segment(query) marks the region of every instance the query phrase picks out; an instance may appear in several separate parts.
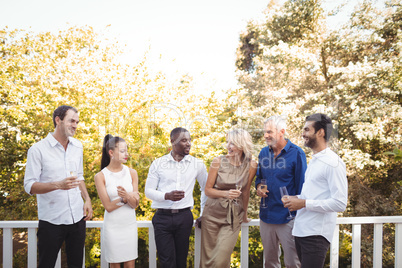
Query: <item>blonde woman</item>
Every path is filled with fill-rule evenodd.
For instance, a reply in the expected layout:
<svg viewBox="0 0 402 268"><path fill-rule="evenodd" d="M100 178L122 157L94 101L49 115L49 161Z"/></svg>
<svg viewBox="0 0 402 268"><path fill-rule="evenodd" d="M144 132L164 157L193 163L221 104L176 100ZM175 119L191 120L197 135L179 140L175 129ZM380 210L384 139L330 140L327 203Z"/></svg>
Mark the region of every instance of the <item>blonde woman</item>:
<svg viewBox="0 0 402 268"><path fill-rule="evenodd" d="M242 129L235 129L227 132L227 155L216 157L213 161L210 168L206 185L205 192L208 197L203 211L201 229L202 229L201 240L201 260L200 267L210 267L223 268L230 267L230 258L238 237L242 222L248 222L247 213L251 183L256 173L257 167L256 161L252 160L252 154L253 146L251 137L249 133Z"/></svg>

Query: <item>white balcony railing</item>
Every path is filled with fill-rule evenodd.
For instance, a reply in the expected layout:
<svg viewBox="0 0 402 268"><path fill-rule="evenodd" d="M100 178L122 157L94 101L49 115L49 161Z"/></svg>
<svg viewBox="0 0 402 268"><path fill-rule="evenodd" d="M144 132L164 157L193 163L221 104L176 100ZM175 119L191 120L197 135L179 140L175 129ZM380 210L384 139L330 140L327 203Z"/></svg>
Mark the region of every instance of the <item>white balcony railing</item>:
<svg viewBox="0 0 402 268"><path fill-rule="evenodd" d="M338 267L339 253L339 224L352 224L352 268L360 268L361 250L361 224L374 224L373 259L373 268L382 267L383 224L388 223L395 224L395 268L402 268L402 216L390 216L388 217L359 217L337 218L337 227L334 233L333 243L331 244L330 263L330 267L334 268ZM37 261L37 248L36 233L38 221L0 221L0 228L3 229L3 268L13 267L13 247L12 238L13 228L28 228L28 267L36 267ZM248 268L248 258L249 254L248 249L249 226L259 226L259 220L254 220L241 226L241 268ZM151 221L141 221L137 223L139 228L149 228L149 267L156 268L156 250L153 227ZM195 228L195 254L194 258L195 267L199 267L200 255L200 247L201 233L200 229ZM89 221L86 228L100 228L102 233L102 221ZM102 257L105 254L101 254L101 268L109 267ZM61 267L60 254L56 266L57 268ZM102 240L101 242L101 251L102 249Z"/></svg>

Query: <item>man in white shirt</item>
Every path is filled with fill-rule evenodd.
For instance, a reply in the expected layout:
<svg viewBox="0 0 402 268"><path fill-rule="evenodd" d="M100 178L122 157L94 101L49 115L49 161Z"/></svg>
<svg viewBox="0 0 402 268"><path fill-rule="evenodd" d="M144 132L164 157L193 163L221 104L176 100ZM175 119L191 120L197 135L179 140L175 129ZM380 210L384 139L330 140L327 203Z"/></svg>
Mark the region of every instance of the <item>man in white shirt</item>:
<svg viewBox="0 0 402 268"><path fill-rule="evenodd" d="M207 178L207 171L203 161L189 155L191 147L191 139L190 134L185 128L176 128L171 131L170 137L172 146L172 152L155 160L150 167L145 187L145 196L153 201L151 207L157 210L152 220L154 228L156 245L161 268L181 268L186 267L187 258L189 246L189 237L191 233L193 224L193 216L191 210L194 204L193 195L193 191L196 179L201 187L201 211L206 201L204 190Z"/></svg>
<svg viewBox="0 0 402 268"><path fill-rule="evenodd" d="M36 194L37 198L39 226L37 234L38 240L39 262L38 267L54 267L59 251L64 241L66 250L68 267L82 267L83 261L83 253L86 231L85 221L91 219L93 211L90 198L87 191L83 175L83 148L81 142L73 138L79 121L78 111L74 107L62 105L53 112L53 120L55 131L31 147L28 152L24 182L25 191L30 195Z"/></svg>
<svg viewBox="0 0 402 268"><path fill-rule="evenodd" d="M328 147L327 143L331 135L333 128L331 119L326 115L317 113L307 117L302 136L306 146L311 148L313 152L313 157L308 165L305 176L305 181L300 196L291 196L288 200L284 200L284 204L290 211L294 211L298 210L295 221L293 231L295 238L296 249L303 268L318 267L323 267L327 251L332 240L336 222L337 212L341 212L345 210L347 205L348 185L346 174L346 166L339 156Z"/></svg>

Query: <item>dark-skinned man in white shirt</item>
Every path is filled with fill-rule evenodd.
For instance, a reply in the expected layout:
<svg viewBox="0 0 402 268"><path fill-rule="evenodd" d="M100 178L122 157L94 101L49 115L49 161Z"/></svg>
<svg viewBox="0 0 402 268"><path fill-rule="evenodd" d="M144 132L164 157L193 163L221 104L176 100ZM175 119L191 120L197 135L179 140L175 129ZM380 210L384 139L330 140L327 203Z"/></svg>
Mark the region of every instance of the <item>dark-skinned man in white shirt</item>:
<svg viewBox="0 0 402 268"><path fill-rule="evenodd" d="M157 159L152 163L148 173L145 189L145 195L153 201L151 207L157 210L152 220L154 228L157 251L161 268L186 268L189 245L189 238L193 224L193 216L191 210L194 204L193 195L193 191L196 179L199 183L202 191L201 200L201 213L206 200L204 192L205 185L207 178L207 171L203 161L194 157L189 155L191 147L191 140L190 133L185 129L180 127L172 130L170 136L172 147L172 152Z"/></svg>

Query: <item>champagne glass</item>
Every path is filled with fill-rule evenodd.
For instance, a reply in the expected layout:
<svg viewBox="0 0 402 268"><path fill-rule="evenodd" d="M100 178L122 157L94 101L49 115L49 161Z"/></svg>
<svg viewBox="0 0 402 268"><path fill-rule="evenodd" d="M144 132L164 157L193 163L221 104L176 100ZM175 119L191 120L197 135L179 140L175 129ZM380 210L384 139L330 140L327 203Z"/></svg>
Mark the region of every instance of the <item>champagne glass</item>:
<svg viewBox="0 0 402 268"><path fill-rule="evenodd" d="M284 201L289 199L289 195L286 187L284 186L279 188L280 189L281 199L283 203ZM289 220L293 219L294 217L291 213L289 209L288 208L289 216L286 218Z"/></svg>
<svg viewBox="0 0 402 268"><path fill-rule="evenodd" d="M241 186L240 181L237 185L236 183L236 190L237 190L241 191L242 187L242 184Z"/></svg>
<svg viewBox="0 0 402 268"><path fill-rule="evenodd" d="M79 183L77 180L78 175L77 166L75 162L73 161L69 161L68 165L69 169L70 176L75 177L76 177L75 183L76 187Z"/></svg>
<svg viewBox="0 0 402 268"><path fill-rule="evenodd" d="M242 187L241 182L241 180L236 180L235 189L239 191L241 191ZM234 201L234 202L237 206L239 204L238 199L239 198L235 198Z"/></svg>
<svg viewBox="0 0 402 268"><path fill-rule="evenodd" d="M262 179L261 182L261 191L265 193L267 192L267 184L265 179ZM265 202L265 197L262 197L263 201L261 205L262 208L267 208L267 204Z"/></svg>
<svg viewBox="0 0 402 268"><path fill-rule="evenodd" d="M178 191L182 192L183 197L181 198L184 198L185 192L185 185L184 181L180 179L177 183L176 181L176 191Z"/></svg>
<svg viewBox="0 0 402 268"><path fill-rule="evenodd" d="M69 170L70 176L75 176L76 178L78 174L77 173L77 169L76 165L74 161L70 161L69 164Z"/></svg>
<svg viewBox="0 0 402 268"><path fill-rule="evenodd" d="M115 204L118 206L123 206L124 204L122 201L122 200L120 196L117 197L121 200L117 203ZM123 187L121 183L120 184L120 180L119 182L115 182L116 188L117 193L118 191L118 187Z"/></svg>
<svg viewBox="0 0 402 268"><path fill-rule="evenodd" d="M184 191L184 184L180 179L180 181L176 183L176 190L180 191Z"/></svg>
<svg viewBox="0 0 402 268"><path fill-rule="evenodd" d="M177 162L176 169L177 167L177 172L180 173L180 175L176 180L176 185L175 190L179 192L182 192L182 198L184 198L185 192L185 182L181 176L181 174L186 174L185 173L185 167L182 161L178 163Z"/></svg>

